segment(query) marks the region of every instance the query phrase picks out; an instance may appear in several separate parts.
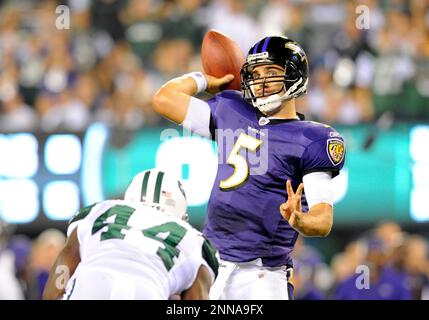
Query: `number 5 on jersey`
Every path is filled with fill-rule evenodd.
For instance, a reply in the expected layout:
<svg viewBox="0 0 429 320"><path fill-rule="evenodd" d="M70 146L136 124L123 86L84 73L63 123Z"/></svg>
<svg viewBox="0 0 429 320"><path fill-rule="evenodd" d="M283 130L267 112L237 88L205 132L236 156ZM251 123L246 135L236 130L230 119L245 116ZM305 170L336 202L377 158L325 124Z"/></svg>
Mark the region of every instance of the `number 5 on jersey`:
<svg viewBox="0 0 429 320"><path fill-rule="evenodd" d="M239 154L240 148L242 147L255 152L257 148L261 145L262 141L246 134L241 133L238 138L227 160L227 164L234 166L234 171L232 175L228 178L224 180L220 181L219 187L224 190L228 190L236 187L240 185L245 181L246 181L249 175L249 169L248 164L245 158Z"/></svg>

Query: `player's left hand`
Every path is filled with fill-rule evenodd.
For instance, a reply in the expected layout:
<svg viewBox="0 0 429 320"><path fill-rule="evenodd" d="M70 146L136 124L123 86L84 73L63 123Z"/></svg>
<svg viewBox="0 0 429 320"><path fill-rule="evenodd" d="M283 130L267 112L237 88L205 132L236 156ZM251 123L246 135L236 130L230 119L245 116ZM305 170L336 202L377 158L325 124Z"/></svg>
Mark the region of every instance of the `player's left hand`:
<svg viewBox="0 0 429 320"><path fill-rule="evenodd" d="M295 228L298 228L300 221L302 217L301 198L304 186L302 182L298 187L296 193L293 191L290 180L287 180L286 187L288 198L286 202L280 205L280 212L284 219L287 220L290 225Z"/></svg>

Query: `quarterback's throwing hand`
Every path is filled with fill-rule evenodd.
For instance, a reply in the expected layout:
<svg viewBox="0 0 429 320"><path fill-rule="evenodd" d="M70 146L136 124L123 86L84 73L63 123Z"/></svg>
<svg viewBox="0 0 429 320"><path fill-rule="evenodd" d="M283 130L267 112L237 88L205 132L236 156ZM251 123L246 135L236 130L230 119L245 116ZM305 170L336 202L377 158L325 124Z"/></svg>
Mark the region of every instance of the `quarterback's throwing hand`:
<svg viewBox="0 0 429 320"><path fill-rule="evenodd" d="M302 182L298 187L296 193L293 191L290 180L287 180L286 187L287 192L288 196L288 200L280 206L280 212L284 219L286 219L289 223L294 228L298 226L302 216L301 202L301 198L304 186Z"/></svg>
<svg viewBox="0 0 429 320"><path fill-rule="evenodd" d="M213 76L205 74L205 75L207 82L207 87L206 91L210 93L215 94L221 91L222 91L222 87L229 83L234 79L234 75L230 74L228 74L221 78L217 78Z"/></svg>

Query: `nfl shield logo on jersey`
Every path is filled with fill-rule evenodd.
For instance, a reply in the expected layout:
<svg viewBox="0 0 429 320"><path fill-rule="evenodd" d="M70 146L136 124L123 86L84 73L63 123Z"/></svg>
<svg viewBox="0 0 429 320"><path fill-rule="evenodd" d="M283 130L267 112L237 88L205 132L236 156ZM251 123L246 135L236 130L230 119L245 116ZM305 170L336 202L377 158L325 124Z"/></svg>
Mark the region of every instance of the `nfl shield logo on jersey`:
<svg viewBox="0 0 429 320"><path fill-rule="evenodd" d="M330 161L331 159L332 164L337 165L343 160L345 151L344 144L343 140L337 139L328 139L327 142L327 151Z"/></svg>

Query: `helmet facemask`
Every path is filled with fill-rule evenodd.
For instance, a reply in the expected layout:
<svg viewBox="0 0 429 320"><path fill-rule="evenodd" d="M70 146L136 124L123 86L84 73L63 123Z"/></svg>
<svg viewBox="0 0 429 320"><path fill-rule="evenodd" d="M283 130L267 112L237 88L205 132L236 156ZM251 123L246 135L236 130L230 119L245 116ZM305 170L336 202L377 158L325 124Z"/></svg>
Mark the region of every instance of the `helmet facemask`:
<svg viewBox="0 0 429 320"><path fill-rule="evenodd" d="M308 62L306 54L300 45L294 41L286 37L280 36L270 36L262 38L258 41L249 49L246 61L241 70L241 81L243 93L243 98L266 115L271 115L277 112L281 107L283 101L298 97L306 93L308 81ZM266 65L271 65L277 68L281 67L283 70L282 74L271 74L267 67L264 72L256 72L256 77L254 77L254 69ZM267 83L269 91L266 90Z"/></svg>
<svg viewBox="0 0 429 320"><path fill-rule="evenodd" d="M245 63L241 70L241 74L242 88L244 92L244 99L260 110L263 113L268 115L277 111L281 106L283 101L293 98L305 91L306 84L298 90L295 89L302 83L303 79L297 71L294 65L288 62L285 64L271 60L263 59L256 59L256 60ZM258 78L255 78L253 74L255 68L262 66L269 66L270 64L283 69L283 74L266 76ZM265 86L268 84L274 84L275 82L282 85L277 88L272 85L268 88ZM261 86L256 90L257 86ZM266 89L274 91L267 91Z"/></svg>

